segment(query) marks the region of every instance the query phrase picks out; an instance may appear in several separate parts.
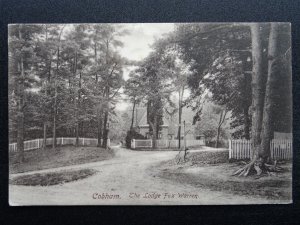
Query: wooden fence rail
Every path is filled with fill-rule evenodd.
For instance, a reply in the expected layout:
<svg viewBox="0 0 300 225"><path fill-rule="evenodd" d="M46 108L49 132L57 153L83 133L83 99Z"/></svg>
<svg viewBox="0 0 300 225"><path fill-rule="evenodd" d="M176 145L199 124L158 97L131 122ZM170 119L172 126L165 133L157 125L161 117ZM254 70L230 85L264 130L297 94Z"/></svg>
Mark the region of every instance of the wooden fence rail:
<svg viewBox="0 0 300 225"><path fill-rule="evenodd" d="M152 148L153 145L151 144L153 143L151 139L147 139L143 140L139 139L132 139L131 147L132 149L141 148ZM178 140L172 140L162 139L158 139L160 140L156 140L156 146L159 148L177 148L178 146ZM203 140L186 140L186 146L188 147L197 146L201 146L205 145L205 141ZM183 147L184 140L181 140L181 144Z"/></svg>
<svg viewBox="0 0 300 225"><path fill-rule="evenodd" d="M250 159L252 154L252 145L251 140L229 140L229 158L232 159ZM282 140L278 139L274 139L270 142L271 158L274 159L291 159L292 157L292 139L284 139Z"/></svg>
<svg viewBox="0 0 300 225"><path fill-rule="evenodd" d="M24 141L24 151L39 149L43 147L43 139L33 139L35 140ZM79 146L83 146L96 147L98 143L98 139L88 138L79 138ZM57 138L56 142L58 146L67 145L75 145L76 143L76 138L64 137L60 137L62 138ZM13 143L9 144L9 152L16 152L17 150L17 143ZM47 138L46 141L46 146L51 146L52 144L52 138ZM110 139L107 139L107 146L110 146Z"/></svg>

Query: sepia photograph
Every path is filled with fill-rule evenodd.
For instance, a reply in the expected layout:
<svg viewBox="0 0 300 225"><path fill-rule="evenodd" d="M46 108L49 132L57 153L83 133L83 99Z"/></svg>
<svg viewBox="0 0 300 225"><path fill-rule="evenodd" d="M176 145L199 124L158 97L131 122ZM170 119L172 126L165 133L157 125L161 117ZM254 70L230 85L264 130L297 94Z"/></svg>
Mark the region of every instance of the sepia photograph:
<svg viewBox="0 0 300 225"><path fill-rule="evenodd" d="M9 202L10 206L55 205L237 205L260 204L292 204L293 125L291 24L275 22L261 23L232 23L140 23L8 24L8 54Z"/></svg>

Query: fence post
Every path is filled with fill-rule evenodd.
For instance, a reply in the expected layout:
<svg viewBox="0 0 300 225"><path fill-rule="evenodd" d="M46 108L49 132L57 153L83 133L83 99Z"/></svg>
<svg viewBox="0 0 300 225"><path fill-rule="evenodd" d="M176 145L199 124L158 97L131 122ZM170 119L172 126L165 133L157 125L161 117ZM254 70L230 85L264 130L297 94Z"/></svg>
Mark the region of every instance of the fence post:
<svg viewBox="0 0 300 225"><path fill-rule="evenodd" d="M132 146L131 146L134 150L135 148L135 139L132 139Z"/></svg>
<svg viewBox="0 0 300 225"><path fill-rule="evenodd" d="M85 143L85 138L82 138L82 144L84 147Z"/></svg>

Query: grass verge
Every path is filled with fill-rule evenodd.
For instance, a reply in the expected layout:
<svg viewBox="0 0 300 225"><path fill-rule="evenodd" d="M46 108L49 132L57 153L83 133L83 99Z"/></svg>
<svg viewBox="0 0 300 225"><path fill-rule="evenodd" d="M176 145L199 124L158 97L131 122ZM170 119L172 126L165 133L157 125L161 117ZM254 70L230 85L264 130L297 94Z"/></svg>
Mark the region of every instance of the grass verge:
<svg viewBox="0 0 300 225"><path fill-rule="evenodd" d="M15 185L36 186L48 186L61 184L79 180L89 177L96 173L96 171L95 170L87 169L83 169L79 170L65 171L58 172L42 173L38 173L27 175L20 176L12 179L8 182L11 184Z"/></svg>
<svg viewBox="0 0 300 225"><path fill-rule="evenodd" d="M39 149L25 152L25 161L22 163L18 163L17 159L15 154L10 154L9 159L9 172L12 174L45 169L61 167L65 166L81 164L111 159L114 155L113 150L107 150L102 148L92 147L83 147L67 146L62 147L58 147L55 149L47 148L43 150Z"/></svg>

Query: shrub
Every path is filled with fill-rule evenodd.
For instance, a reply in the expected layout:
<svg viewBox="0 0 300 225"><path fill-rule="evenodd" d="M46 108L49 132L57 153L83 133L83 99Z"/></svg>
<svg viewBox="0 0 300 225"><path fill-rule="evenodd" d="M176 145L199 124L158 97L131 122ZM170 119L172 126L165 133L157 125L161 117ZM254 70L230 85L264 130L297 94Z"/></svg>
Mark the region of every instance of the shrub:
<svg viewBox="0 0 300 225"><path fill-rule="evenodd" d="M125 140L126 144L126 148L131 148L131 140L134 139L147 139L144 136L134 130L131 130L127 131L127 134Z"/></svg>

